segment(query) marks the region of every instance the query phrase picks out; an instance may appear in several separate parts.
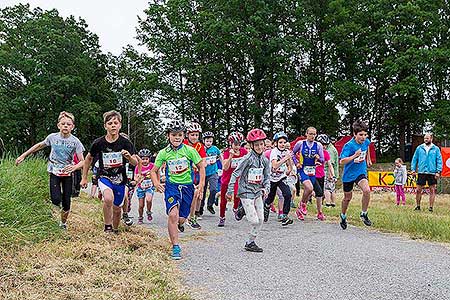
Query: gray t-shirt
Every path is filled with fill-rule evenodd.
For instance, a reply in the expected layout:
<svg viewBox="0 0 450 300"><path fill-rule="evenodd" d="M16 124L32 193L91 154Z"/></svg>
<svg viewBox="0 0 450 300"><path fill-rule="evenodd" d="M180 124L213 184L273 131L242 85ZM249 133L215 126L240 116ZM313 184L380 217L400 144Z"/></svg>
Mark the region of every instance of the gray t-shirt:
<svg viewBox="0 0 450 300"><path fill-rule="evenodd" d="M50 173L52 173L57 176L70 176L70 174L65 173L61 170L66 166L72 164L73 160L74 154L81 154L85 150L82 144L79 139L72 135L66 138L64 138L62 134L58 132L59 133L53 133L47 136L43 143L47 146L50 146L51 148L47 170Z"/></svg>
<svg viewBox="0 0 450 300"><path fill-rule="evenodd" d="M286 171L287 173L288 168L286 163L284 163L277 168L279 169L275 170L272 166L272 161L274 160L279 161L287 155L289 154L289 150L283 149L285 150L280 150L276 147L271 151L270 158L270 167L271 171L270 176L270 181L273 182L278 182L281 180L285 179L287 176Z"/></svg>

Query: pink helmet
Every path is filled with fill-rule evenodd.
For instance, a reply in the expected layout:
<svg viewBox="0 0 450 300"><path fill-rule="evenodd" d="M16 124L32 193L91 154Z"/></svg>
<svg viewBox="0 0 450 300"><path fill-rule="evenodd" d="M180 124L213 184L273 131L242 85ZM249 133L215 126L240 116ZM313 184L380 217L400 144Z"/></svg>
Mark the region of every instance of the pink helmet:
<svg viewBox="0 0 450 300"><path fill-rule="evenodd" d="M228 137L228 143L231 144L240 144L243 140L244 138L242 134L238 132L232 132Z"/></svg>
<svg viewBox="0 0 450 300"><path fill-rule="evenodd" d="M267 137L263 130L259 129L260 128L256 128L251 130L250 130L247 135L247 142L257 142L255 141L265 140Z"/></svg>

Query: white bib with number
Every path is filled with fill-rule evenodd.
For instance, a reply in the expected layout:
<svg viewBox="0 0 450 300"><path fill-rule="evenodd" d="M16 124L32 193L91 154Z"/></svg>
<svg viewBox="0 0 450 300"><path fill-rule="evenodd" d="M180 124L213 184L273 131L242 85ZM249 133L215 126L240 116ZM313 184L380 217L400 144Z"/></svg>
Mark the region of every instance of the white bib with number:
<svg viewBox="0 0 450 300"><path fill-rule="evenodd" d="M314 166L304 166L303 170L306 175L311 176L315 176L316 172L316 167Z"/></svg>
<svg viewBox="0 0 450 300"><path fill-rule="evenodd" d="M263 168L250 168L248 172L248 176L247 178L249 183L254 184L259 184L262 182L263 174Z"/></svg>
<svg viewBox="0 0 450 300"><path fill-rule="evenodd" d="M231 162L231 168L235 169L236 168L239 166L243 159L243 157L239 157L241 158L233 158Z"/></svg>
<svg viewBox="0 0 450 300"><path fill-rule="evenodd" d="M355 164L356 163L360 163L366 160L366 157L367 151L362 151L358 157L354 159Z"/></svg>
<svg viewBox="0 0 450 300"><path fill-rule="evenodd" d="M144 179L141 183L141 188L144 189L148 189L152 187L153 185L151 179Z"/></svg>
<svg viewBox="0 0 450 300"><path fill-rule="evenodd" d="M123 157L121 152L111 152L109 153L102 153L103 164L104 168L116 168L122 166L123 162Z"/></svg>
<svg viewBox="0 0 450 300"><path fill-rule="evenodd" d="M206 163L207 165L211 165L215 164L217 160L216 156L210 156L206 157Z"/></svg>
<svg viewBox="0 0 450 300"><path fill-rule="evenodd" d="M65 166L66 165L58 164L53 164L52 168L52 172L54 175L62 177L63 176L70 176L70 173L66 172L63 170Z"/></svg>
<svg viewBox="0 0 450 300"><path fill-rule="evenodd" d="M185 172L187 169L188 171L189 163L187 159L188 158L183 157L175 160L171 160L167 161L167 165L171 174L179 174Z"/></svg>

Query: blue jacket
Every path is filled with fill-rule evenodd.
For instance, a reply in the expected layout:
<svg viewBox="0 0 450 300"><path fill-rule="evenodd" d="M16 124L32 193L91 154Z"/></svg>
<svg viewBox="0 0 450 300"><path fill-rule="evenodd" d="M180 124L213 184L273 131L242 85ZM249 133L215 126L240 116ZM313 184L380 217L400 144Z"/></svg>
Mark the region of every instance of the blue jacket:
<svg viewBox="0 0 450 300"><path fill-rule="evenodd" d="M417 147L413 156L411 164L411 170L416 171L417 166L418 168L417 173L426 174L431 174L440 173L442 170L442 158L440 150L434 143L428 153L426 152L424 143L420 145Z"/></svg>

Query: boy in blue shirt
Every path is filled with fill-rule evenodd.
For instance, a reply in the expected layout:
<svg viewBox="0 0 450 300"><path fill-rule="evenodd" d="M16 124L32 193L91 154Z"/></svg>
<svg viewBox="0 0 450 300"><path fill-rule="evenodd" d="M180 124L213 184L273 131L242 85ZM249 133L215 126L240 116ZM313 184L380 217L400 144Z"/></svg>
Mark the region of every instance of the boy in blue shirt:
<svg viewBox="0 0 450 300"><path fill-rule="evenodd" d="M367 212L370 200L370 190L367 175L367 167L372 165L369 148L370 141L367 137L368 126L363 121L357 121L352 124L354 136L350 141L345 144L342 150L340 158L340 164L344 164L344 168L342 177L344 194L344 198L342 202L342 210L340 216L340 227L345 230L347 227L347 218L346 213L350 202L352 198L352 191L355 183L359 186L363 194L362 197L362 211L360 215L361 219L366 226L370 226L372 225Z"/></svg>
<svg viewBox="0 0 450 300"><path fill-rule="evenodd" d="M217 193L218 181L218 161L220 160L220 156L221 152L217 147L213 145L214 138L214 134L209 131L202 134L203 142L205 146L206 154L206 174L204 190L200 208L200 213L202 216L204 207L207 189L209 184L209 196L207 202L207 210L212 214L216 214L213 206L215 201L215 197Z"/></svg>

